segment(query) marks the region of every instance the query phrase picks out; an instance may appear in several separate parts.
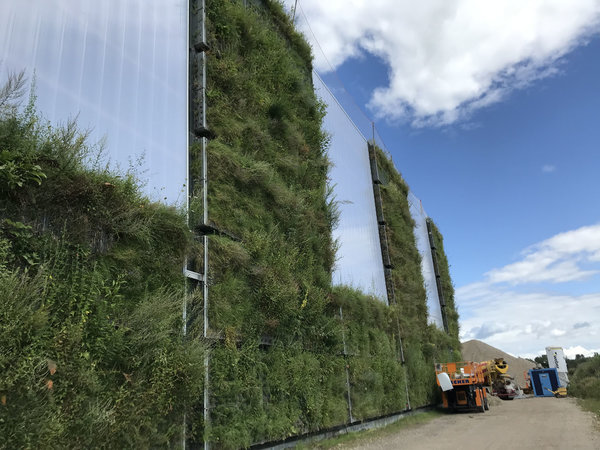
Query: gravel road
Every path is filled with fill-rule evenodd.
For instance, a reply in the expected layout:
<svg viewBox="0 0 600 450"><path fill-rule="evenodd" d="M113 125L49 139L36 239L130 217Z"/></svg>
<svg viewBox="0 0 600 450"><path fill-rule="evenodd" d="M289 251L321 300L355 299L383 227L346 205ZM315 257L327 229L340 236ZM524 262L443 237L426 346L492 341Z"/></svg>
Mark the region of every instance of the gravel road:
<svg viewBox="0 0 600 450"><path fill-rule="evenodd" d="M551 397L518 399L511 401L496 401L486 413L468 413L448 414L424 424L408 426L391 435L370 438L341 446L341 448L372 449L406 449L425 450L450 449L454 450L487 449L509 450L516 449L569 449L600 449L600 429L597 421L592 414L581 410L573 399L559 399Z"/></svg>

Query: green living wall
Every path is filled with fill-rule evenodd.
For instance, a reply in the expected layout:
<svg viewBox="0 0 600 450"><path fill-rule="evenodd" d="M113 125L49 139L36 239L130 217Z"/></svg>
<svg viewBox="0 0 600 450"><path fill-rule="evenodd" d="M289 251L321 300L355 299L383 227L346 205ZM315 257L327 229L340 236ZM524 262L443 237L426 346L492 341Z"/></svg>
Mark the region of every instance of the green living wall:
<svg viewBox="0 0 600 450"><path fill-rule="evenodd" d="M453 348L460 349L459 332L459 317L454 298L454 286L450 277L448 260L443 248L443 237L436 224L430 220L434 240L443 293L446 304L445 312L447 319L449 336L453 339Z"/></svg>
<svg viewBox="0 0 600 450"><path fill-rule="evenodd" d="M388 309L398 323L398 330L403 342L411 406L422 406L437 401L438 392L435 388L435 376L432 368L434 362L443 362L461 359L458 335L458 318L453 300L453 290L441 235L434 225L436 248L442 281L443 294L447 301L446 314L449 325L449 333L444 332L432 324L428 325L427 320L426 294L421 268L421 257L417 249L414 233L414 222L410 214L408 200L409 188L394 166L390 158L380 149L375 146L375 157L382 182L380 186L383 212L386 226L396 304Z"/></svg>
<svg viewBox="0 0 600 450"><path fill-rule="evenodd" d="M336 247L330 236L336 219L335 204L327 194L327 137L320 128L325 109L315 96L312 85L310 48L295 30L280 4L274 1L250 2L218 0L207 2L208 39L207 120L214 137L208 144L208 223L223 233L209 238L210 400L210 425L207 438L219 447L236 448L335 426L354 420L361 420L432 403L437 398L432 362L455 358L458 340L427 324L425 293L406 196L408 189L390 162L382 160L390 175L384 202L391 229L391 246L397 303L388 307L378 300L346 287L332 287L331 276ZM200 191L192 202L192 217L201 217ZM194 171L201 173L199 146L193 145ZM201 425L191 432L199 443L204 437ZM194 317L200 317L200 303L191 306ZM191 326L199 336L202 326Z"/></svg>

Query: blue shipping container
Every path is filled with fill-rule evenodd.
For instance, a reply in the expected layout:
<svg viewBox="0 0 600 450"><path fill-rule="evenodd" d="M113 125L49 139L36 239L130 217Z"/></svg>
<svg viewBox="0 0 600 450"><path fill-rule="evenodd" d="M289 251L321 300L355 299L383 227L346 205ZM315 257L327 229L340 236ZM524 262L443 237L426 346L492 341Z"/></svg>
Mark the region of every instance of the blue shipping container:
<svg viewBox="0 0 600 450"><path fill-rule="evenodd" d="M554 396L553 391L556 391L560 386L560 382L558 376L558 372L556 368L551 368L549 369L531 369L529 372L530 379L534 394L537 397L549 397Z"/></svg>

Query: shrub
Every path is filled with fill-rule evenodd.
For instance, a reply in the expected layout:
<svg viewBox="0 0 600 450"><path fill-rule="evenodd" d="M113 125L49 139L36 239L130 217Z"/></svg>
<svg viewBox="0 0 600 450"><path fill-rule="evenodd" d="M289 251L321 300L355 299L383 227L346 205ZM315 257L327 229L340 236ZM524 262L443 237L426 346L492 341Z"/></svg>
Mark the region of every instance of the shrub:
<svg viewBox="0 0 600 450"><path fill-rule="evenodd" d="M204 348L199 340L182 341L181 307L184 296L181 262L191 242L182 213L150 202L140 193L133 175L118 176L105 170L89 168L85 160L91 149L73 123L58 129L42 123L31 104L27 109L4 108L0 117L0 152L2 159L0 185L0 431L2 448L133 448L168 445L181 436L184 411L202 393Z"/></svg>
<svg viewBox="0 0 600 450"><path fill-rule="evenodd" d="M569 391L571 395L585 399L590 398L600 400L600 355L596 354L596 355L578 366L570 380Z"/></svg>

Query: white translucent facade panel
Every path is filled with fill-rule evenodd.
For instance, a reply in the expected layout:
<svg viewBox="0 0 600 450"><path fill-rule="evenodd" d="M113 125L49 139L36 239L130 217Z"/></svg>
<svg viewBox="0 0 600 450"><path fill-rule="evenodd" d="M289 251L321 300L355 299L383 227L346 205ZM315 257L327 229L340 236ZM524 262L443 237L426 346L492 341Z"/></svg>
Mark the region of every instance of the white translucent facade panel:
<svg viewBox="0 0 600 450"><path fill-rule="evenodd" d="M333 275L334 284L352 286L387 302L387 297L382 258L369 161L367 142L348 117L337 101L318 76L314 74L313 78L316 92L327 107L327 114L324 121L324 126L331 138L328 156L333 166L329 172L330 183L333 187L336 199L339 203L339 223L333 234L339 245L336 264Z"/></svg>
<svg viewBox="0 0 600 450"><path fill-rule="evenodd" d="M426 222L427 216L422 207L420 200L413 194L409 193L408 198L411 216L415 222L414 235L415 235L417 248L421 256L421 268L426 290L428 314L428 323L434 323L438 328L443 329L443 323L441 307L437 290L437 286L435 272L433 264L432 253Z"/></svg>
<svg viewBox="0 0 600 450"><path fill-rule="evenodd" d="M173 204L184 204L187 152L187 0L1 0L0 5L0 61L3 80L7 71L18 72L25 70L30 81L35 76L38 111L55 125L77 116L80 129L92 129L91 142L106 138L106 155L111 165L125 171L132 163L151 198Z"/></svg>

